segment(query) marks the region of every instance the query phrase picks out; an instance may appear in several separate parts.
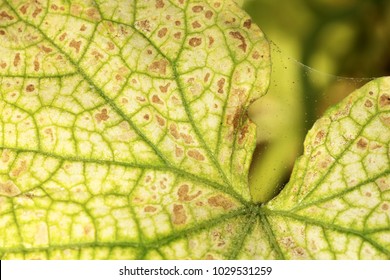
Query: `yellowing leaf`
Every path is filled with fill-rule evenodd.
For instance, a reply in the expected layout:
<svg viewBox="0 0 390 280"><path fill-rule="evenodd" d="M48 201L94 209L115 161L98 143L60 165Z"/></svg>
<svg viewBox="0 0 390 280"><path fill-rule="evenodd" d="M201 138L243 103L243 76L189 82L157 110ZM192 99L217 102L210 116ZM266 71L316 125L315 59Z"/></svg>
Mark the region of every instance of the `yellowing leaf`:
<svg viewBox="0 0 390 280"><path fill-rule="evenodd" d="M264 93L268 85L270 64L268 44L260 30L234 2L229 0L211 1L158 0L148 1L1 1L0 5L0 75L1 79L0 120L0 251L2 259L27 258L73 259L162 258L236 258L240 253L242 239L251 228L254 217L248 210L251 206L247 175L255 142L255 129L245 114L250 103Z"/></svg>
<svg viewBox="0 0 390 280"><path fill-rule="evenodd" d="M317 121L306 138L304 155L297 161L291 180L281 194L267 205L264 210L281 255L286 258L388 259L390 255L390 96L390 78L386 77L369 83L352 94L338 105L327 112L324 117Z"/></svg>
<svg viewBox="0 0 390 280"><path fill-rule="evenodd" d="M233 0L197 1L174 0L136 1L2 1L0 5L0 229L0 259L225 259L324 258L361 259L390 257L389 125L390 79L384 78L370 83L353 94L316 123L305 142L305 153L297 163L291 181L280 195L264 206L251 201L247 179L248 171L255 143L255 128L246 115L249 104L266 92L270 71L269 48L263 34Z"/></svg>

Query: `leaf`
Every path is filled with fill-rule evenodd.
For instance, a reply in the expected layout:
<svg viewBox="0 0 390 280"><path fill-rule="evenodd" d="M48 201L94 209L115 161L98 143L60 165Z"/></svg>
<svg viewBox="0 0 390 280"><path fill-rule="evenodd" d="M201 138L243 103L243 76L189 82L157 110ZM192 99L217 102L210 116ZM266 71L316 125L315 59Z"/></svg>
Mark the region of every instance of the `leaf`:
<svg viewBox="0 0 390 280"><path fill-rule="evenodd" d="M243 11L231 0L209 1L159 0L147 1L15 1L1 0L0 5L0 74L1 78L0 121L0 253L2 259L77 259L240 258L242 241L257 218L249 211L252 207L247 180L248 169L255 143L255 127L245 115L249 104L265 92L268 86L270 69L269 48L264 36Z"/></svg>
<svg viewBox="0 0 390 280"><path fill-rule="evenodd" d="M363 258L390 258L389 225L389 77L374 81L357 91L317 122L306 140L304 154L297 163L291 181L280 195L264 206L252 202L247 181L248 169L255 143L255 127L245 115L249 104L265 92L269 81L270 65L268 44L261 32L233 1L90 1L76 2L10 2L2 0L0 7L0 72L1 79L0 120L0 259L182 259Z"/></svg>
<svg viewBox="0 0 390 280"><path fill-rule="evenodd" d="M318 120L307 135L304 154L297 162L290 182L278 197L269 203L264 209L273 235L281 254L285 258L390 259L390 98L390 76L370 82L352 94L338 105L327 112L324 117Z"/></svg>

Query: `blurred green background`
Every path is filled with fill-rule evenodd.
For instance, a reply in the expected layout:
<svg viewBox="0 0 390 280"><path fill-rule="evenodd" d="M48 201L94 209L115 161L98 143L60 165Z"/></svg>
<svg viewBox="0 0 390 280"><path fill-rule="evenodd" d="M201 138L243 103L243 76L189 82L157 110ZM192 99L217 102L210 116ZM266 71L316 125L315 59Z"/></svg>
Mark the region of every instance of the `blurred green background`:
<svg viewBox="0 0 390 280"><path fill-rule="evenodd" d="M266 96L253 104L250 109L250 117L258 126L258 142L250 172L249 180L253 199L260 203L266 202L276 195L288 181L295 160L302 153L304 137L315 121L326 109L335 104L355 89L374 78L390 75L390 0L244 0L244 8L263 31L271 42L273 68L270 88Z"/></svg>

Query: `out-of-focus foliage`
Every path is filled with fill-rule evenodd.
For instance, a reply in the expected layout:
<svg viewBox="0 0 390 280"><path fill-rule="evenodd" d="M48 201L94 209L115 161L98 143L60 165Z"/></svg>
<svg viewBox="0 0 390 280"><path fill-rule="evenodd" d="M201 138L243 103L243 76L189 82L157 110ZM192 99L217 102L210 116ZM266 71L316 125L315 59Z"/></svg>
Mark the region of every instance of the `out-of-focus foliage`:
<svg viewBox="0 0 390 280"><path fill-rule="evenodd" d="M252 106L250 114L258 126L258 147L253 162L251 173L251 187L254 198L260 202L268 201L282 188L291 171L291 167L297 155L301 153L303 137L316 119L330 106L337 103L354 89L369 81L370 78L390 75L390 0L281 0L277 1L267 0L246 0L243 7L263 29L272 44L273 73L270 90L266 96Z"/></svg>

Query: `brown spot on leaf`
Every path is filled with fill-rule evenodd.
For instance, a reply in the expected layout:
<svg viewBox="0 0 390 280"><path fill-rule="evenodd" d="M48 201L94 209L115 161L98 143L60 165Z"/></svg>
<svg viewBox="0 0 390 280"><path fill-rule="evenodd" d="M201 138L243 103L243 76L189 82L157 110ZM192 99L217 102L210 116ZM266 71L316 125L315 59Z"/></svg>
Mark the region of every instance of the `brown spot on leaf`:
<svg viewBox="0 0 390 280"><path fill-rule="evenodd" d="M197 21L196 21L192 23L192 26L194 29L202 27L201 26L201 24Z"/></svg>
<svg viewBox="0 0 390 280"><path fill-rule="evenodd" d="M175 124L171 124L169 127L170 134L176 139L179 139L180 137L180 135Z"/></svg>
<svg viewBox="0 0 390 280"><path fill-rule="evenodd" d="M245 139L246 135L249 131L249 125L246 125L242 127L240 131L238 142L241 146L242 145Z"/></svg>
<svg viewBox="0 0 390 280"><path fill-rule="evenodd" d="M214 7L217 8L218 8L222 5L221 4L220 2L216 2L215 4L214 2Z"/></svg>
<svg viewBox="0 0 390 280"><path fill-rule="evenodd" d="M78 16L80 15L83 8L79 5L75 4L71 4L70 11L72 15L76 15Z"/></svg>
<svg viewBox="0 0 390 280"><path fill-rule="evenodd" d="M232 17L234 18L229 19L231 20L227 20L226 19L225 24L232 24L236 22L236 18Z"/></svg>
<svg viewBox="0 0 390 280"><path fill-rule="evenodd" d="M52 50L50 47L47 47L43 45L39 48L43 49L41 50L45 52L45 53L49 53L53 51Z"/></svg>
<svg viewBox="0 0 390 280"><path fill-rule="evenodd" d="M240 40L241 42L241 43L238 47L244 51L245 52L246 52L247 46L244 36L238 31L231 31L229 34L234 38Z"/></svg>
<svg viewBox="0 0 390 280"><path fill-rule="evenodd" d="M251 19L247 19L244 23L243 26L248 29L250 29L252 24L252 23Z"/></svg>
<svg viewBox="0 0 390 280"><path fill-rule="evenodd" d="M210 75L210 73L207 73L204 78L204 82L208 82Z"/></svg>
<svg viewBox="0 0 390 280"><path fill-rule="evenodd" d="M188 156L191 156L189 157L193 158L198 161L204 161L205 159L204 155L202 154L197 150L192 149L187 152Z"/></svg>
<svg viewBox="0 0 390 280"><path fill-rule="evenodd" d="M182 157L184 154L184 150L182 148L175 146L175 156L178 157Z"/></svg>
<svg viewBox="0 0 390 280"><path fill-rule="evenodd" d="M10 158L9 151L7 150L3 150L2 152L1 161L4 163L8 162Z"/></svg>
<svg viewBox="0 0 390 280"><path fill-rule="evenodd" d="M376 180L376 182L381 192L382 192L386 191L390 189L390 185L389 180L388 180L385 178L380 178Z"/></svg>
<svg viewBox="0 0 390 280"><path fill-rule="evenodd" d="M365 196L370 197L373 195L369 192L367 192L366 191Z"/></svg>
<svg viewBox="0 0 390 280"><path fill-rule="evenodd" d="M56 4L52 4L51 7L51 9L56 10L58 10L58 6Z"/></svg>
<svg viewBox="0 0 390 280"><path fill-rule="evenodd" d="M192 9L193 12L196 13L202 12L204 8L203 6L197 5L198 6L193 6Z"/></svg>
<svg viewBox="0 0 390 280"><path fill-rule="evenodd" d="M185 224L185 223L187 219L186 213L184 208L183 205L180 205L174 204L173 209L173 213L172 222L177 225L180 225Z"/></svg>
<svg viewBox="0 0 390 280"><path fill-rule="evenodd" d="M241 108L237 108L235 111L235 113L233 115L231 114L228 115L226 121L227 124L229 125L233 125L233 130L236 130L239 126L241 118L242 113L242 109Z"/></svg>
<svg viewBox="0 0 390 280"><path fill-rule="evenodd" d="M152 206L147 206L144 208L144 212L149 213L155 212L157 209L156 207Z"/></svg>
<svg viewBox="0 0 390 280"><path fill-rule="evenodd" d="M30 5L26 4L24 5L19 9L21 13L25 15L27 12L28 6Z"/></svg>
<svg viewBox="0 0 390 280"><path fill-rule="evenodd" d="M180 186L177 193L178 196L180 201L191 201L198 197L201 193L201 191L199 191L195 194L189 195L189 186L186 184L184 184Z"/></svg>
<svg viewBox="0 0 390 280"><path fill-rule="evenodd" d="M149 67L149 70L156 73L165 75L166 74L166 70L168 65L168 63L165 59L161 59L161 60L153 62Z"/></svg>
<svg viewBox="0 0 390 280"><path fill-rule="evenodd" d="M357 142L357 147L360 149L366 149L368 145L368 141L366 139L362 138Z"/></svg>
<svg viewBox="0 0 390 280"><path fill-rule="evenodd" d="M95 58L96 62L97 61L101 59L105 57L101 54L101 53L96 50L94 50L93 49L92 54Z"/></svg>
<svg viewBox="0 0 390 280"><path fill-rule="evenodd" d="M162 93L166 93L167 92L170 85L170 83L168 83L164 86L159 86L159 88Z"/></svg>
<svg viewBox="0 0 390 280"><path fill-rule="evenodd" d="M12 20L15 18L7 13L8 12L3 11L0 13L0 19L7 19Z"/></svg>
<svg viewBox="0 0 390 280"><path fill-rule="evenodd" d="M0 194L9 197L13 197L19 195L21 192L19 188L12 182L10 181L8 181L4 183L0 182Z"/></svg>
<svg viewBox="0 0 390 280"><path fill-rule="evenodd" d="M197 47L197 46L201 45L202 41L202 39L197 37L194 37L189 40L189 45L193 47Z"/></svg>
<svg viewBox="0 0 390 280"><path fill-rule="evenodd" d="M5 35L5 31L4 30L0 30L0 35Z"/></svg>
<svg viewBox="0 0 390 280"><path fill-rule="evenodd" d="M66 38L67 34L66 32L62 34L61 35L59 38L60 41L62 41Z"/></svg>
<svg viewBox="0 0 390 280"><path fill-rule="evenodd" d="M225 79L223 78L222 78L217 82L218 88L218 93L223 94L224 92Z"/></svg>
<svg viewBox="0 0 390 280"><path fill-rule="evenodd" d="M306 254L304 249L300 247L298 247L293 250L294 254L300 258L304 258Z"/></svg>
<svg viewBox="0 0 390 280"><path fill-rule="evenodd" d="M165 126L165 119L161 117L158 115L156 115L157 123L161 126Z"/></svg>
<svg viewBox="0 0 390 280"><path fill-rule="evenodd" d="M35 86L32 84L30 84L26 86L26 91L29 92L33 92L35 90Z"/></svg>
<svg viewBox="0 0 390 280"><path fill-rule="evenodd" d="M41 8L35 8L35 9L32 15L33 18L36 18L38 14L39 14L43 11L42 10Z"/></svg>
<svg viewBox="0 0 390 280"><path fill-rule="evenodd" d="M321 143L324 138L326 134L322 129L321 131L319 131L316 135L314 143L314 145L317 145Z"/></svg>
<svg viewBox="0 0 390 280"><path fill-rule="evenodd" d="M101 19L100 15L98 10L94 8L89 8L86 12L87 15L89 19L96 21L100 21Z"/></svg>
<svg viewBox="0 0 390 280"><path fill-rule="evenodd" d="M213 12L209 10L207 12L206 10L205 16L207 19L211 19L213 16Z"/></svg>
<svg viewBox="0 0 390 280"><path fill-rule="evenodd" d="M73 38L72 40L69 44L69 46L75 49L77 54L78 53L79 53L81 45L81 41L75 41Z"/></svg>
<svg viewBox="0 0 390 280"><path fill-rule="evenodd" d="M111 42L107 42L107 46L106 49L109 50L114 50L115 48L115 44Z"/></svg>
<svg viewBox="0 0 390 280"><path fill-rule="evenodd" d="M145 98L141 96L138 96L137 95L136 100L141 102L145 102L147 100Z"/></svg>
<svg viewBox="0 0 390 280"><path fill-rule="evenodd" d="M11 175L14 177L18 177L27 171L27 162L24 160L23 159L20 163L20 165L16 167L16 168L11 171Z"/></svg>
<svg viewBox="0 0 390 280"><path fill-rule="evenodd" d="M149 120L150 118L149 114L146 114L142 117L146 120Z"/></svg>
<svg viewBox="0 0 390 280"><path fill-rule="evenodd" d="M364 107L368 107L368 108L373 106L373 104L371 100L366 100L364 105L366 106Z"/></svg>
<svg viewBox="0 0 390 280"><path fill-rule="evenodd" d="M175 34L174 32L174 36L176 39L180 39L181 37L181 32L176 32Z"/></svg>
<svg viewBox="0 0 390 280"><path fill-rule="evenodd" d="M164 0L156 0L155 8L156 7L158 9L163 8L165 5L163 1Z"/></svg>
<svg viewBox="0 0 390 280"><path fill-rule="evenodd" d="M389 205L385 203L384 203L381 208L383 208L381 209L385 211L389 209Z"/></svg>
<svg viewBox="0 0 390 280"><path fill-rule="evenodd" d="M160 29L158 32L158 37L161 38L165 36L167 34L168 30L168 29L164 27L165 28Z"/></svg>
<svg viewBox="0 0 390 280"><path fill-rule="evenodd" d="M215 41L213 37L209 36L208 39L209 39L209 43L208 46L211 47L213 46L211 45L213 45Z"/></svg>
<svg viewBox="0 0 390 280"><path fill-rule="evenodd" d="M152 102L156 104L162 105L165 103L158 97L160 96L154 95L152 97Z"/></svg>
<svg viewBox="0 0 390 280"><path fill-rule="evenodd" d="M183 133L180 133L180 135L186 144L190 144L193 143L193 140L191 136Z"/></svg>
<svg viewBox="0 0 390 280"><path fill-rule="evenodd" d="M228 199L222 195L218 194L218 195L213 196L208 199L208 204L213 207L221 207L225 210L231 209L234 205L233 202Z"/></svg>
<svg viewBox="0 0 390 280"><path fill-rule="evenodd" d="M80 31L85 31L87 28L84 24L80 27Z"/></svg>
<svg viewBox="0 0 390 280"><path fill-rule="evenodd" d="M380 118L384 125L388 126L389 128L390 126L390 116L386 117L387 116L381 116Z"/></svg>
<svg viewBox="0 0 390 280"><path fill-rule="evenodd" d="M106 110L105 108L101 110L101 112L96 114L95 117L95 118L97 121L99 123L103 121L107 121L109 119L109 115L106 113L108 113L107 108Z"/></svg>
<svg viewBox="0 0 390 280"><path fill-rule="evenodd" d="M52 128L46 128L44 131L44 133L48 135L50 137L50 141L53 142L54 140L54 136Z"/></svg>
<svg viewBox="0 0 390 280"><path fill-rule="evenodd" d="M252 58L256 59L256 60L260 58L260 54L256 51L252 54Z"/></svg>
<svg viewBox="0 0 390 280"><path fill-rule="evenodd" d="M20 53L16 53L15 57L14 58L13 64L16 68L20 63L21 59L20 57Z"/></svg>
<svg viewBox="0 0 390 280"><path fill-rule="evenodd" d="M40 68L40 64L38 60L36 58L33 63L34 65L34 71L38 72Z"/></svg>
<svg viewBox="0 0 390 280"><path fill-rule="evenodd" d="M141 30L142 31L146 32L150 32L151 30L150 22L147 20L144 20L137 22L137 24Z"/></svg>

